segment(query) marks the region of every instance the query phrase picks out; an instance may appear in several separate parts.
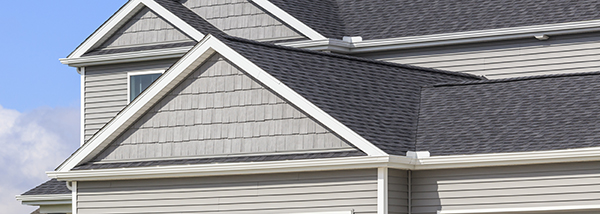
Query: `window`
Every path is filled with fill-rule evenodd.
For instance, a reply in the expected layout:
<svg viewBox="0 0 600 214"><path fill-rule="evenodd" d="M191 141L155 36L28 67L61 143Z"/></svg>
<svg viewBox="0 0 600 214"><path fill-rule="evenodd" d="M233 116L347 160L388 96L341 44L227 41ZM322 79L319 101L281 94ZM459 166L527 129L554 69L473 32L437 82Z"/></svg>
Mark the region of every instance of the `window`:
<svg viewBox="0 0 600 214"><path fill-rule="evenodd" d="M128 92L129 102L133 101L140 94L157 79L161 76L164 71L147 71L143 72L132 72L128 73L128 86L129 90Z"/></svg>

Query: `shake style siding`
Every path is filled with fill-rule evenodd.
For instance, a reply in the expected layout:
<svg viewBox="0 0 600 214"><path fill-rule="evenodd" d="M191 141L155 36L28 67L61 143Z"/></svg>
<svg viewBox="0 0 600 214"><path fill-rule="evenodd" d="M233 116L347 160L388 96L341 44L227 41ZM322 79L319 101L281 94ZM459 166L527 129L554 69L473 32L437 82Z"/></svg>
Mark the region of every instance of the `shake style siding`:
<svg viewBox="0 0 600 214"><path fill-rule="evenodd" d="M107 123L128 104L128 92L127 73L137 71L145 71L166 70L176 59L171 60L161 60L152 62L134 63L87 67L85 69L85 91L84 102L85 106L84 113L84 119L85 141L89 140L95 133Z"/></svg>
<svg viewBox="0 0 600 214"><path fill-rule="evenodd" d="M185 0L181 2L187 7L216 27L229 35L249 39L261 41L287 40L294 39L301 39L305 38L264 11L248 0L234 0L218 1L196 0Z"/></svg>
<svg viewBox="0 0 600 214"><path fill-rule="evenodd" d="M238 154L292 152L301 153L313 151L334 150L355 150L351 146L269 90L256 82L224 58L217 54L210 58L133 125L96 159L97 161L112 160L201 156Z"/></svg>
<svg viewBox="0 0 600 214"><path fill-rule="evenodd" d="M520 208L536 208L570 206L581 206L596 205L600 203L600 162L586 162L582 163L573 163L485 168L457 169L422 171L412 171L412 214L435 214L439 210L445 211ZM543 212L553 214L556 212Z"/></svg>
<svg viewBox="0 0 600 214"><path fill-rule="evenodd" d="M88 182L78 182L77 208L79 214L103 214L118 213L122 214L145 213L151 214L158 213L193 213L214 214L218 213L239 214L259 213L264 214L333 212L331 211L349 211L353 209L356 214L377 213L377 171L374 169L362 170L290 173L281 174L188 178L144 180Z"/></svg>
<svg viewBox="0 0 600 214"><path fill-rule="evenodd" d="M483 75L490 79L517 77L537 75L572 73L600 71L600 32L566 36L552 36L549 40L539 41L533 38L529 39L497 42L479 43L466 45L446 46L434 48L413 49L363 54L359 56L386 61L409 64L420 66L474 74Z"/></svg>

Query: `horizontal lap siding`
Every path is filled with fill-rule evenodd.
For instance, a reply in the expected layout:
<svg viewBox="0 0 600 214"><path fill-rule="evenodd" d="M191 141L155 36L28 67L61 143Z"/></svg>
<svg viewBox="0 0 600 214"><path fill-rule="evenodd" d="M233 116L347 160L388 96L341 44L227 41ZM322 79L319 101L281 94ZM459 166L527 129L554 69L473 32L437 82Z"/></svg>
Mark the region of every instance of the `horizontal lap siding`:
<svg viewBox="0 0 600 214"><path fill-rule="evenodd" d="M85 141L89 140L92 136L128 104L127 89L127 72L133 71L156 70L166 70L175 60L162 60L149 63L140 63L122 64L106 66L102 66L86 67L85 84L85 108L84 123Z"/></svg>
<svg viewBox="0 0 600 214"><path fill-rule="evenodd" d="M295 152L332 150L354 150L354 148L294 107L246 75L219 55L214 55L176 88L168 94L119 137L102 153L97 157L96 161L174 157L183 157L210 156L228 154ZM87 122L95 124L102 119L91 119ZM113 102L101 103L107 106Z"/></svg>
<svg viewBox="0 0 600 214"><path fill-rule="evenodd" d="M390 169L389 172L388 188L389 194L388 193L389 213L392 214L404 214L408 213L408 182L407 171L392 169Z"/></svg>
<svg viewBox="0 0 600 214"><path fill-rule="evenodd" d="M231 214L270 213L303 213L333 211L348 211L354 209L356 214L376 213L377 191L377 175L375 170L351 170L347 171L335 171L237 176L169 179L99 182L78 182L78 196L77 201L78 213L82 214L137 213L227 213Z"/></svg>
<svg viewBox="0 0 600 214"><path fill-rule="evenodd" d="M186 6L219 29L230 35L248 39L268 41L275 40L300 39L304 37L288 27L259 8L247 0L208 1L204 0L188 0L181 2Z"/></svg>
<svg viewBox="0 0 600 214"><path fill-rule="evenodd" d="M412 209L415 214L421 213L434 214L438 210L448 211L459 210L519 208L596 205L600 203L600 163L596 162L583 163L556 164L542 165L483 168L447 170L413 171L412 186Z"/></svg>
<svg viewBox="0 0 600 214"><path fill-rule="evenodd" d="M487 43L481 43L473 45L447 46L440 48L434 48L414 50L403 50L381 53L375 53L362 55L366 57L387 61L441 69L483 75L491 79L538 75L586 72L600 71L600 34L581 34L583 35L563 36L552 37L549 41L538 41L534 39Z"/></svg>

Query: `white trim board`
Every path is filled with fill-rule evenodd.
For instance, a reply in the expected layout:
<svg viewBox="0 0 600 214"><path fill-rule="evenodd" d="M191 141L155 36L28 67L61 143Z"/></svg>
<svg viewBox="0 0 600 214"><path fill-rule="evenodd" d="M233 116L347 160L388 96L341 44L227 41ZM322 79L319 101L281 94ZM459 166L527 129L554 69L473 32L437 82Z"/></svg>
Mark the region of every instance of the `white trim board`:
<svg viewBox="0 0 600 214"><path fill-rule="evenodd" d="M267 0L250 0L273 15L305 36L312 40L323 40L327 38L294 17L280 8L275 5Z"/></svg>
<svg viewBox="0 0 600 214"><path fill-rule="evenodd" d="M306 99L294 91L262 69L220 41L215 37L208 35L177 62L132 102L128 105L104 127L96 133L93 137L62 164L61 164L57 170L62 172L67 171L78 165L91 160L95 156L111 142L115 139L157 102L158 102L173 88L182 81L211 55L217 52L251 76L279 95L283 97L293 105L299 108L304 112L331 130L362 151L371 156L385 156L387 154L377 147L338 121Z"/></svg>
<svg viewBox="0 0 600 214"><path fill-rule="evenodd" d="M600 205L585 205L581 206L556 206L534 207L512 208L486 209L459 210L440 211L436 212L439 214L491 214L514 213L537 213L560 212L570 213L575 212L596 211L600 211Z"/></svg>
<svg viewBox="0 0 600 214"><path fill-rule="evenodd" d="M66 59L72 59L82 57L83 54L97 47L103 43L144 7L147 7L173 25L187 35L198 42L205 36L203 34L157 3L153 0L130 0L108 20L91 35L77 48Z"/></svg>
<svg viewBox="0 0 600 214"><path fill-rule="evenodd" d="M122 53L110 54L91 56L87 56L76 58L63 58L59 59L62 64L68 65L73 67L90 66L109 64L125 63L134 62L155 60L176 58L180 58L192 48L192 46L188 46L186 47L182 47L165 49L151 50L141 51Z"/></svg>
<svg viewBox="0 0 600 214"><path fill-rule="evenodd" d="M58 205L71 204L72 198L72 194L52 194L50 195L19 195L15 197L20 202L25 205L37 206L44 205Z"/></svg>

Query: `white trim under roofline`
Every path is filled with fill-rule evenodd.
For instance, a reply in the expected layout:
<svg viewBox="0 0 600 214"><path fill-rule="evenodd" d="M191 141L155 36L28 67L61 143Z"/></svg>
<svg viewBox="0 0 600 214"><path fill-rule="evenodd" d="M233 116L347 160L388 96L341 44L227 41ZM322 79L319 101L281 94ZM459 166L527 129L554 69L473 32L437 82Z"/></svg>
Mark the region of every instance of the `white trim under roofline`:
<svg viewBox="0 0 600 214"><path fill-rule="evenodd" d="M60 205L71 204L72 200L72 194L50 194L48 195L19 195L15 197L20 202L25 205L37 206L42 205Z"/></svg>
<svg viewBox="0 0 600 214"><path fill-rule="evenodd" d="M151 178L189 177L252 174L279 173L310 171L342 170L368 168L379 168L383 167L406 170L422 170L445 169L524 165L558 163L579 162L600 161L600 147L591 148L534 152L522 152L498 154L461 155L447 156L435 156L415 159L404 156L370 156L316 159L258 162L228 163L206 164L125 168L64 171L56 171L46 172L49 177L61 180L75 180L79 181L90 180L105 180Z"/></svg>
<svg viewBox="0 0 600 214"><path fill-rule="evenodd" d="M150 179L159 178L192 177L255 174L282 173L313 171L323 171L338 170L361 169L385 167L394 167L399 168L403 167L408 168L410 165L407 159L403 166L401 163L390 164L390 156L363 156L361 157L353 157L299 160L279 161L254 162L232 163L201 164L191 165L158 166L129 168L100 169L90 170L76 170L63 172L55 171L46 172L49 177L64 181L88 181L111 180Z"/></svg>
<svg viewBox="0 0 600 214"><path fill-rule="evenodd" d="M90 50L96 48L104 42L111 36L132 17L144 7L144 6L156 13L187 35L199 42L204 36L203 34L157 3L153 0L131 0L127 3L89 37L67 57L69 59L78 58Z"/></svg>
<svg viewBox="0 0 600 214"><path fill-rule="evenodd" d="M99 65L120 63L124 63L144 61L165 59L178 58L182 57L186 53L194 46L187 46L185 47L171 48L167 49L151 50L131 52L100 55L79 57L80 58L63 58L59 59L62 64L68 65L74 67L94 66Z"/></svg>
<svg viewBox="0 0 600 214"><path fill-rule="evenodd" d="M515 213L536 213L559 212L571 213L573 212L600 211L600 205L579 205L577 206L555 206L533 207L511 208L485 209L460 210L437 211L437 214L492 214Z"/></svg>
<svg viewBox="0 0 600 214"><path fill-rule="evenodd" d="M268 0L250 0L276 17L285 23L305 36L312 40L324 40L327 38L322 35L316 31L294 17L280 8L275 5Z"/></svg>
<svg viewBox="0 0 600 214"><path fill-rule="evenodd" d="M89 161L95 156L107 145L115 139L135 121L139 117L141 116L167 93L192 72L212 54L217 52L257 80L324 125L356 147L370 156L385 156L387 154L377 147L335 119L256 65L211 35L208 35L202 40L160 77L132 102L128 105L103 128L96 133L88 142L81 147L70 157L56 169L62 172L67 171L80 164Z"/></svg>
<svg viewBox="0 0 600 214"><path fill-rule="evenodd" d="M315 41L300 41L280 43L278 45L315 50L329 50L341 53L362 53L404 49L422 48L429 47L473 43L499 41L504 40L534 38L540 35L554 36L571 34L595 32L600 31L600 20L593 20L591 21L585 21L555 24L496 29L451 33L407 37L367 40L352 43L336 39L327 39Z"/></svg>

